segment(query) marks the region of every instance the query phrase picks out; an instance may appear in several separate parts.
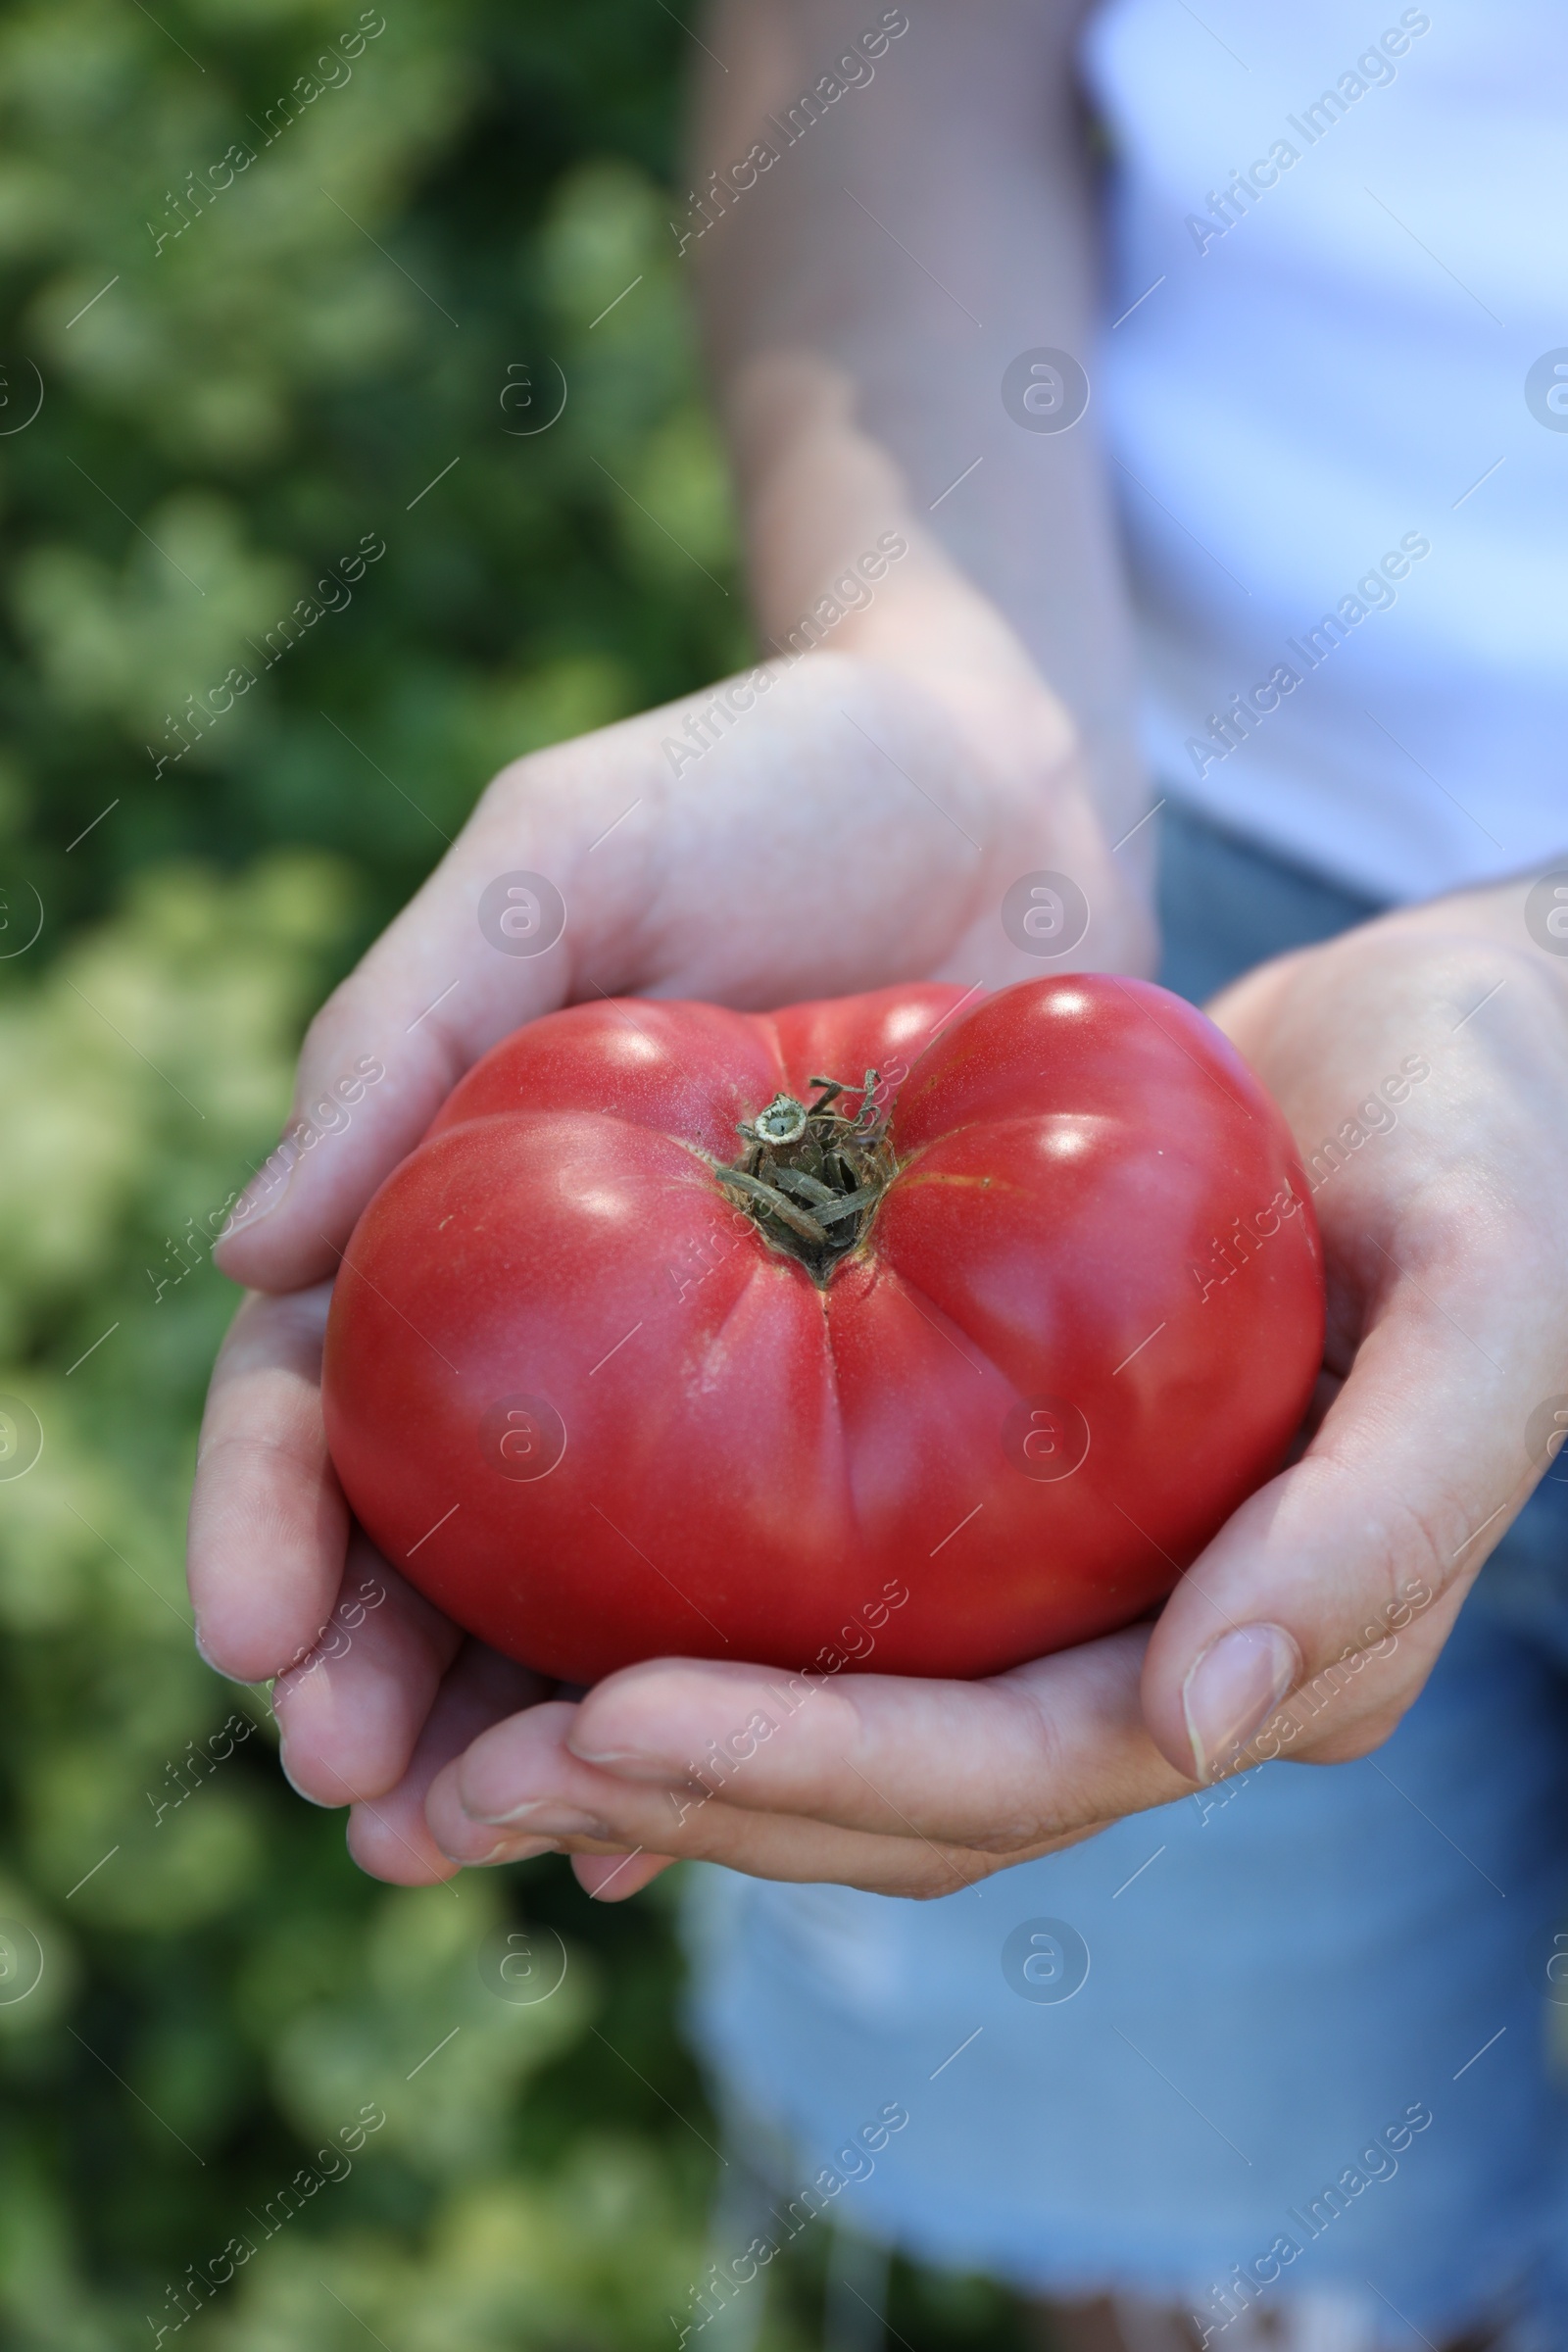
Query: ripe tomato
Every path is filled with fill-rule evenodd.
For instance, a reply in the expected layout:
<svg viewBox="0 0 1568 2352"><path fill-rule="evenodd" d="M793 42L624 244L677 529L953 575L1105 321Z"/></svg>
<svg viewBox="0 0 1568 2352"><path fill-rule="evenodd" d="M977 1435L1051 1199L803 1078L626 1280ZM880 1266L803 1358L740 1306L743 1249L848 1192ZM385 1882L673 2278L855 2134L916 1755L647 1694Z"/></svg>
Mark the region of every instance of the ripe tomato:
<svg viewBox="0 0 1568 2352"><path fill-rule="evenodd" d="M1320 1249L1307 1188L1283 1117L1236 1053L1204 1016L1151 983L1078 974L1028 981L970 1005L956 987L919 984L763 1015L647 999L576 1006L515 1032L478 1062L367 1208L343 1259L325 1341L329 1446L353 1509L387 1557L451 1617L497 1648L575 1683L661 1653L971 1678L1115 1628L1149 1610L1246 1495L1274 1471L1309 1398L1324 1335Z"/></svg>

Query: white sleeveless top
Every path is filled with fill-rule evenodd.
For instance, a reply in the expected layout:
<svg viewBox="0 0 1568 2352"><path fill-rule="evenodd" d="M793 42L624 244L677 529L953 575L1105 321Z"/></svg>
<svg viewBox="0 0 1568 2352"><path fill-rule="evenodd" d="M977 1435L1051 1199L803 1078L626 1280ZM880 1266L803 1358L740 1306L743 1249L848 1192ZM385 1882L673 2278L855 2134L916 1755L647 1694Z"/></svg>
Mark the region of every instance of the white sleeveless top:
<svg viewBox="0 0 1568 2352"><path fill-rule="evenodd" d="M1112 0L1089 21L1082 59L1117 157L1110 195L1111 283L1093 381L1125 517L1144 636L1148 745L1158 788L1309 866L1381 896L1411 900L1546 862L1568 850L1568 8L1554 0L1434 0L1431 9L1275 0Z"/></svg>

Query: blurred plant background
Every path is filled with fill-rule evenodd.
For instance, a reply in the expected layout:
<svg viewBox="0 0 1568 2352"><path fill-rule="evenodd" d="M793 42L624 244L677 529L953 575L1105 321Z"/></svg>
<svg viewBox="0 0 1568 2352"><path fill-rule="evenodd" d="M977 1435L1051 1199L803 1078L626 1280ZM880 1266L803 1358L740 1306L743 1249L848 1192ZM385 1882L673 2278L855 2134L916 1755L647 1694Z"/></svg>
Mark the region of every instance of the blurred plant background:
<svg viewBox="0 0 1568 2352"><path fill-rule="evenodd" d="M413 1892L368 1884L346 1862L339 1819L298 1802L278 1779L265 1695L219 1683L192 1654L180 1563L184 1505L206 1371L233 1300L200 1244L279 1132L298 1035L314 1004L422 877L492 770L510 757L678 694L749 654L722 464L700 395L670 219L686 32L655 0L27 0L0 11L0 490L7 546L0 608L0 1390L45 1432L36 1467L0 1483L0 1742L7 1801L0 1886L0 2336L8 2352L81 2352L172 2339L226 2352L665 2346L701 2270L716 2131L679 2038L669 1879L625 1908L588 1904L562 1864ZM891 2322L906 2344L1007 2344L1017 2318L991 2288L898 2272ZM499 1998L477 1956L510 1929L570 1958L561 1990L529 2005ZM776 2265L763 2343L818 2341L820 2245ZM365 538L387 552L284 653L277 625ZM279 2189L373 2110L387 2119L274 2234ZM261 2250L210 2303L188 2283L241 2231ZM220 683L238 666L257 681L225 710Z"/></svg>

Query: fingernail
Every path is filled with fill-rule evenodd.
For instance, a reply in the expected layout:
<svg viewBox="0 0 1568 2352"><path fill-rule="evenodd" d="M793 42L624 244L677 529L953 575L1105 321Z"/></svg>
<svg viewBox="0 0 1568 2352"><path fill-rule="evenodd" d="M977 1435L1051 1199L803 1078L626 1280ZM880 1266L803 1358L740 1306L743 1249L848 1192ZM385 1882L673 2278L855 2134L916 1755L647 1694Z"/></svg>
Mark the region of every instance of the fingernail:
<svg viewBox="0 0 1568 2352"><path fill-rule="evenodd" d="M477 1856L460 1856L449 1853L445 1847L440 1848L447 1858L466 1868L493 1867L534 1858L545 1853L560 1851L559 1845L545 1838L502 1838Z"/></svg>
<svg viewBox="0 0 1568 2352"><path fill-rule="evenodd" d="M652 1772L657 1774L671 1773L680 1770L668 1759L644 1750L625 1748L592 1747L581 1744L568 1734L566 1744L574 1757L602 1769L625 1771L637 1775Z"/></svg>
<svg viewBox="0 0 1568 2352"><path fill-rule="evenodd" d="M620 1773L629 1778L672 1785L683 1785L695 1769L687 1755L684 1759L650 1746L635 1747L594 1746L583 1743L574 1727L567 1733L565 1744L571 1756L601 1769Z"/></svg>
<svg viewBox="0 0 1568 2352"><path fill-rule="evenodd" d="M262 1165L252 1186L241 1195L217 1238L215 1246L220 1246L240 1232L248 1231L281 1204L288 1189L289 1180L299 1157L299 1146L291 1139L295 1122L291 1120L290 1126Z"/></svg>
<svg viewBox="0 0 1568 2352"><path fill-rule="evenodd" d="M577 1808L547 1798L525 1802L508 1811L498 1812L478 1811L465 1801L463 1809L469 1819L492 1826L525 1829L542 1837L561 1837L579 1836L609 1841L613 1835L603 1821Z"/></svg>
<svg viewBox="0 0 1568 2352"><path fill-rule="evenodd" d="M1199 1782L1205 1782L1233 1759L1236 1750L1265 1723L1302 1673L1299 1649L1290 1632L1277 1624L1263 1623L1228 1632L1210 1644L1190 1667L1182 1689L1183 1707Z"/></svg>

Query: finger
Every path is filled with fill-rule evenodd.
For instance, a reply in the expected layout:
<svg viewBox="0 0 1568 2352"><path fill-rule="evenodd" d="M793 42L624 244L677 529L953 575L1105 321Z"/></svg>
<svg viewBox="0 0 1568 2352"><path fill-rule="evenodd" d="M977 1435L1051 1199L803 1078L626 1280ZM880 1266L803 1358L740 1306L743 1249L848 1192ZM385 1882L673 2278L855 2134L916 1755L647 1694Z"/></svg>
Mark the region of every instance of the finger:
<svg viewBox="0 0 1568 2352"><path fill-rule="evenodd" d="M287 1291L330 1274L370 1193L420 1138L458 1080L479 1055L511 1030L581 995L610 995L659 976L643 970L639 916L660 894L649 882L660 850L656 817L669 778L662 745L671 714L655 710L604 730L586 745L561 746L518 761L497 777L438 868L316 1015L302 1049L291 1116L281 1142L236 1206L214 1254L232 1278L269 1291ZM529 897L509 906L505 885L526 875Z"/></svg>
<svg viewBox="0 0 1568 2352"><path fill-rule="evenodd" d="M564 1735L576 1710L565 1702L544 1701L481 1734L474 1745L437 1774L426 1799L426 1821L441 1852L467 1867L524 1859L545 1849L565 1846L577 1856L579 1881L596 1895L612 1883L613 1900L634 1892L676 1857L649 1845L648 1837L679 1830L673 1807L661 1805L662 1790L633 1789L576 1764L564 1746ZM518 1758L524 1783L541 1791L565 1788L565 1797L504 1799L499 1817L488 1820L465 1802L465 1787L496 1788L510 1768L514 1784ZM594 1802L601 1787L612 1805L603 1811ZM535 1817L542 1809L560 1817L561 1825ZM618 1827L612 1817L618 1799L623 1817Z"/></svg>
<svg viewBox="0 0 1568 2352"><path fill-rule="evenodd" d="M585 1767L564 1744L577 1709L548 1704L494 1726L437 1779L427 1806L439 1846L461 1859L505 1862L539 1850L538 1838L547 1835L575 1857L574 1868L589 1891L630 1892L655 1872L642 1869L649 1860L704 1859L756 1876L799 1882L833 1881L890 1894L931 1895L956 1891L1020 1860L1073 1842L1104 1826L1102 1818L1017 1849L1004 1845L983 1853L916 1833L906 1821L897 1821L897 1835L883 1836L773 1811L748 1811L694 1783L677 1791ZM512 1800L510 1817L484 1818L504 1797ZM500 1828L508 1842L490 1844Z"/></svg>
<svg viewBox="0 0 1568 2352"><path fill-rule="evenodd" d="M574 1855L570 1863L573 1874L592 1898L618 1902L638 1891L670 1865L671 1857L645 1854L630 1854L617 1861L607 1855Z"/></svg>
<svg viewBox="0 0 1568 2352"><path fill-rule="evenodd" d="M540 1801L526 1792L561 1781L563 1762L570 1772L563 1740L576 1707L562 1700L547 1700L483 1730L461 1755L455 1754L431 1785L426 1801L428 1825L442 1851L455 1861L472 1865L491 1857L503 1833L510 1833L519 1844L543 1837L558 1838L563 1828L609 1846L617 1840L608 1816L592 1803L592 1776L579 1770L554 1809L561 1819L544 1827L539 1819ZM500 1799L488 1813L465 1801L465 1790L475 1785ZM503 1757L513 1766L503 1794L498 1760ZM640 1842L635 1831L625 1839L628 1845Z"/></svg>
<svg viewBox="0 0 1568 2352"><path fill-rule="evenodd" d="M319 1396L321 1351L328 1295L325 1286L282 1299L252 1295L242 1304L220 1351L203 1421L189 1522L188 1574L201 1652L217 1670L246 1683L268 1680L308 1656L323 1631L337 1596L347 1543L348 1512L328 1458Z"/></svg>
<svg viewBox="0 0 1568 2352"><path fill-rule="evenodd" d="M317 1014L302 1046L291 1111L280 1142L236 1203L214 1251L219 1265L235 1280L269 1291L286 1291L330 1275L362 1209L384 1176L412 1150L468 1064L509 1029L564 1001L566 950L561 942L531 960L497 952L478 925L479 901L502 863L532 869L544 853L487 853L488 828L462 841Z"/></svg>
<svg viewBox="0 0 1568 2352"><path fill-rule="evenodd" d="M524 1703L537 1683L530 1671L474 1642L467 1642L444 1678L402 1781L380 1798L355 1800L349 1816L347 1842L352 1859L369 1875L395 1884L417 1885L452 1878L458 1867L435 1844L425 1820L425 1800L432 1782L447 1763L492 1723Z"/></svg>
<svg viewBox="0 0 1568 2352"><path fill-rule="evenodd" d="M701 1859L754 1877L799 1884L844 1884L886 1895L922 1898L958 1893L999 1872L1080 1841L1107 1825L1100 1822L1018 1850L981 1852L937 1839L848 1831L814 1820L773 1813L743 1812L716 1799L690 1818L673 1856L652 1858L643 1847L606 1849L571 1837L561 1840L581 1883L593 1893L608 1887L612 1897L644 1882L633 1878L647 1860ZM622 1877L615 1866L622 1861L629 1865ZM505 1850L494 1859L513 1858Z"/></svg>
<svg viewBox="0 0 1568 2352"><path fill-rule="evenodd" d="M310 1657L276 1681L271 1701L281 1736L280 1763L296 1791L320 1804L382 1796L403 1779L443 1679L463 1642L461 1631L395 1573L362 1535L355 1534L342 1586L326 1631Z"/></svg>
<svg viewBox="0 0 1568 2352"><path fill-rule="evenodd" d="M983 1683L954 1683L866 1675L806 1679L711 1662L662 1661L625 1670L589 1691L568 1728L564 1758L499 1732L465 1763L464 1798L476 1819L537 1806L519 1818L554 1826L563 1802L658 1840L654 1814L606 1813L613 1782L645 1787L669 1820L706 1788L742 1812L802 1815L838 1828L995 1853L1036 1848L1087 1826L1188 1793L1194 1785L1155 1749L1141 1713L1139 1676L1148 1629L1133 1629Z"/></svg>
<svg viewBox="0 0 1568 2352"><path fill-rule="evenodd" d="M592 1892L612 1884L616 1891L633 1891L643 1860L712 1859L755 1875L797 1880L847 1878L858 1884L949 1890L983 1875L991 1865L941 1854L936 1845L854 1835L811 1821L741 1813L696 1787L679 1793L596 1771L575 1759L564 1743L577 1708L551 1702L493 1726L436 1779L427 1801L428 1820L440 1850L467 1864L527 1858L547 1838L594 1868L583 1881Z"/></svg>
<svg viewBox="0 0 1568 2352"><path fill-rule="evenodd" d="M1335 1760L1364 1753L1386 1736L1419 1690L1476 1572L1536 1483L1522 1438L1531 1409L1562 1377L1548 1291L1529 1272L1534 1256L1493 1217L1454 1212L1450 1201L1442 1234L1408 1233L1363 1247L1371 1321L1348 1377L1302 1459L1260 1491L1230 1521L1174 1592L1152 1642L1143 1684L1147 1717L1163 1755L1200 1777L1280 1752Z"/></svg>

